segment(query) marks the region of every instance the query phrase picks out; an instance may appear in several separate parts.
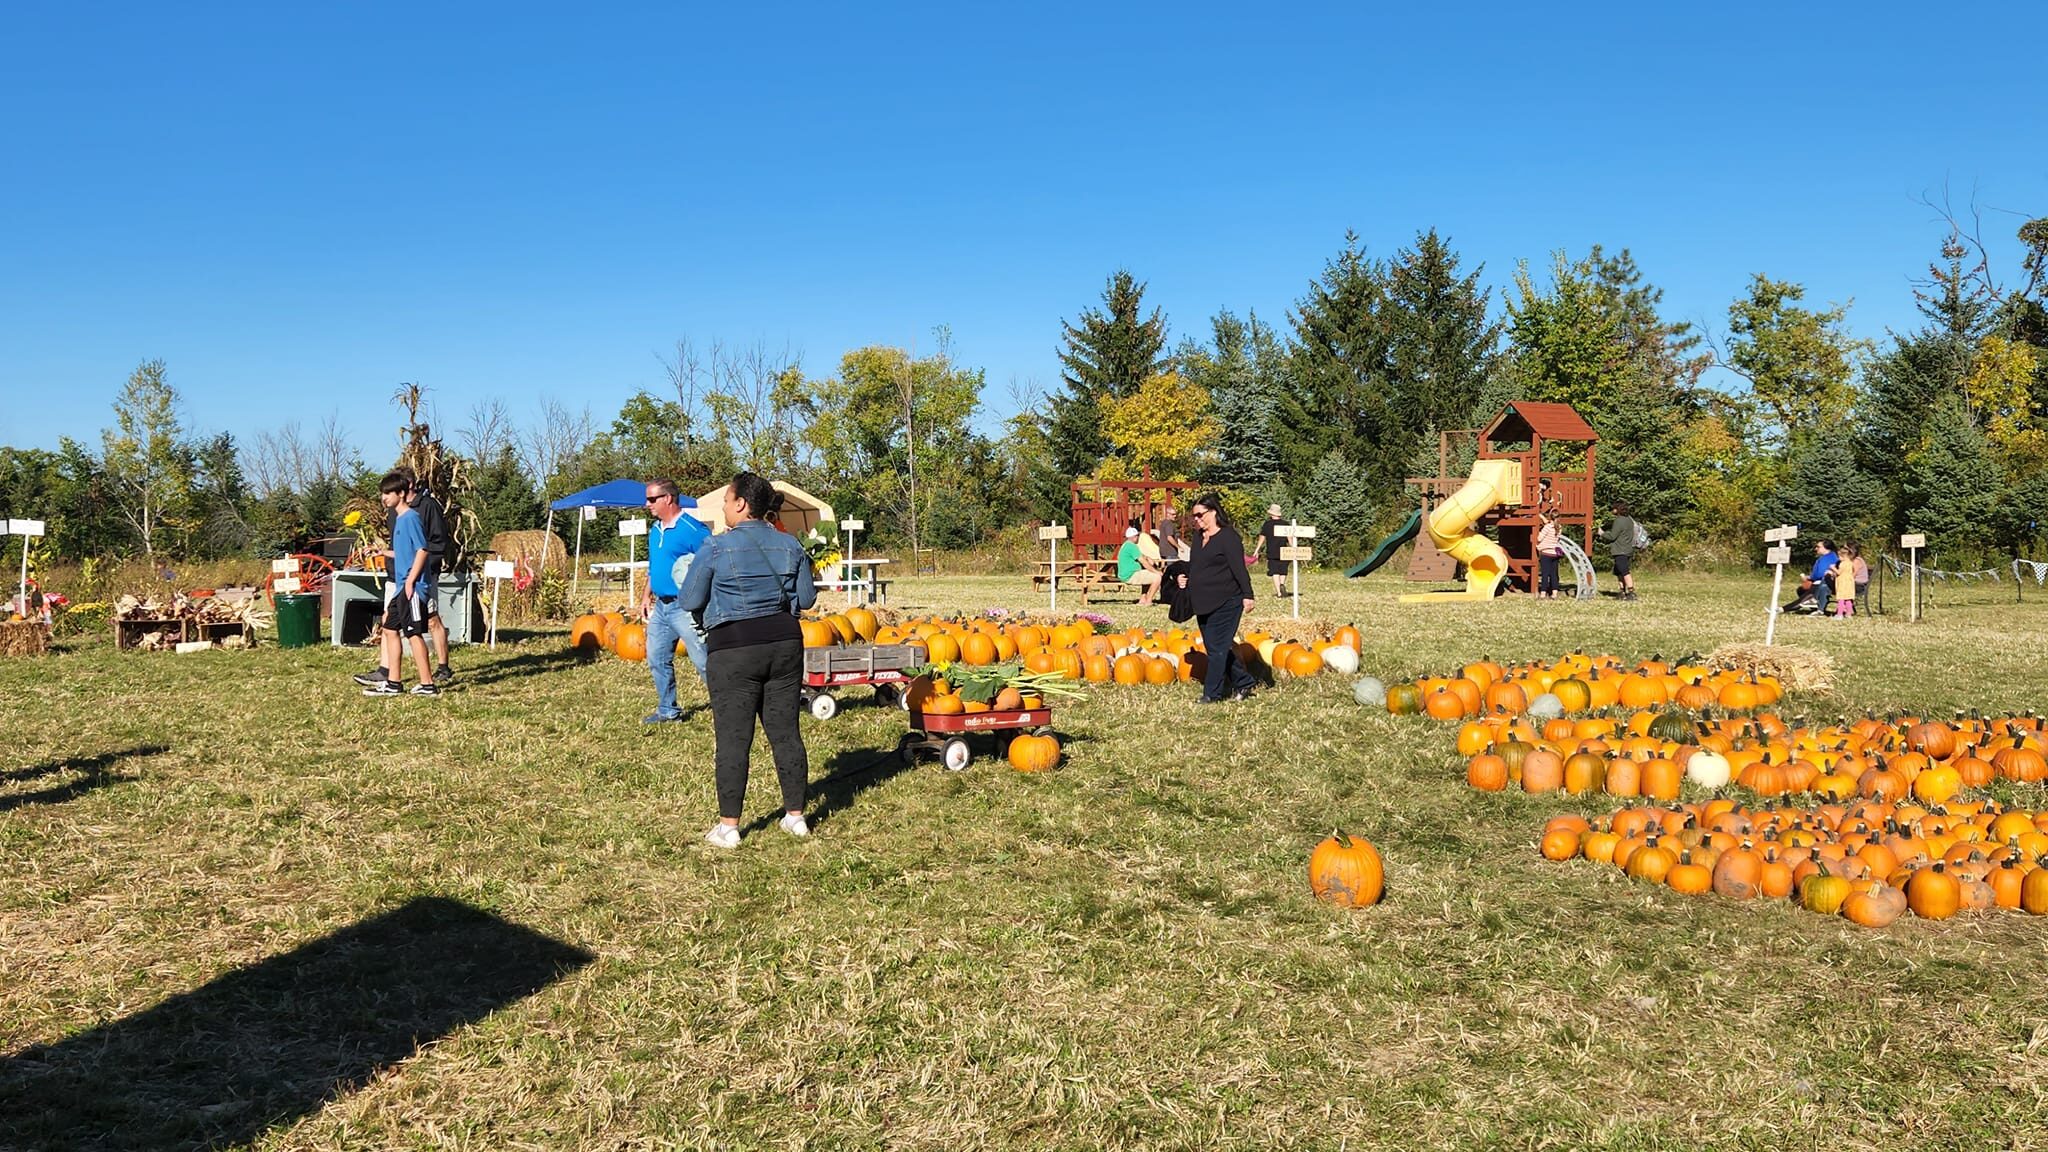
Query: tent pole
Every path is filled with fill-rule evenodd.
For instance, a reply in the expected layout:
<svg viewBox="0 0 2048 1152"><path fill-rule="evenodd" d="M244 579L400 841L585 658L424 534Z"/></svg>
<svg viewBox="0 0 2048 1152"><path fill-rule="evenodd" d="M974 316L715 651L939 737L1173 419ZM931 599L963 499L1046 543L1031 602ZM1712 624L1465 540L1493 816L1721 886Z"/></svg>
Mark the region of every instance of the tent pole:
<svg viewBox="0 0 2048 1152"><path fill-rule="evenodd" d="M544 573L546 559L548 558L548 545L552 535L553 508L550 508L547 515L543 541L543 548L540 555L539 568Z"/></svg>
<svg viewBox="0 0 2048 1152"><path fill-rule="evenodd" d="M580 579L581 559L580 561L584 519L582 509L578 509L577 534L572 572L572 598L576 595Z"/></svg>

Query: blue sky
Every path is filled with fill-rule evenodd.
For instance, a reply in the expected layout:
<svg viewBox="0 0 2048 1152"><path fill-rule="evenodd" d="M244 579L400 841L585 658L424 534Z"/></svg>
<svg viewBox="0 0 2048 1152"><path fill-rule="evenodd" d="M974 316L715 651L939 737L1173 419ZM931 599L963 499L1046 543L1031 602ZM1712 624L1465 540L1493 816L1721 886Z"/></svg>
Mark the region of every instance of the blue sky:
<svg viewBox="0 0 2048 1152"><path fill-rule="evenodd" d="M1813 301L1855 300L1851 325L1868 337L1913 322L1910 281L1935 254L1942 228L1916 196L1974 197L2005 254L2020 216L2048 214L2048 103L2038 64L2048 5L1759 5L1107 6L595 5L494 5L49 5L12 8L0 49L0 443L52 447L63 434L95 443L116 390L141 359L165 358L193 429L254 433L336 412L375 463L389 448L394 385L419 380L450 427L479 399L500 395L523 420L550 394L606 420L633 391L667 386L659 360L680 338L796 349L815 375L864 343L931 345L935 326L950 327L957 359L988 371L990 422L1008 411L1010 385L1056 387L1059 324L1096 300L1109 271L1128 266L1181 333L1202 334L1219 307L1280 319L1351 229L1383 256L1433 225L1495 285L1556 249L1631 248L1674 316L1720 325L1752 272L1804 282Z"/></svg>

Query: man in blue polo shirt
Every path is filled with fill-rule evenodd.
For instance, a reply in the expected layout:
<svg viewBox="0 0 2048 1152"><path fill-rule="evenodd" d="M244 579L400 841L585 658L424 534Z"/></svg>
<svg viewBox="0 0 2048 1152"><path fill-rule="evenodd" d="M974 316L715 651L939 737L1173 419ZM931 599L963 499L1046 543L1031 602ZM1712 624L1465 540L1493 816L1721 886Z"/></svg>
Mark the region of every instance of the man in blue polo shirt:
<svg viewBox="0 0 2048 1152"><path fill-rule="evenodd" d="M646 724L666 723L682 719L675 692L674 652L679 638L701 678L706 660L703 636L677 601L680 583L700 545L709 537L709 529L680 507L676 482L665 478L648 481L645 489L646 503L652 518L648 534L648 581L641 608L647 634L647 659L658 698L656 711L643 719Z"/></svg>
<svg viewBox="0 0 2048 1152"><path fill-rule="evenodd" d="M1795 599L1783 607L1784 612L1820 613L1824 611L1831 597L1831 576L1840 558L1829 540L1823 539L1816 542L1816 557L1809 573L1802 581Z"/></svg>

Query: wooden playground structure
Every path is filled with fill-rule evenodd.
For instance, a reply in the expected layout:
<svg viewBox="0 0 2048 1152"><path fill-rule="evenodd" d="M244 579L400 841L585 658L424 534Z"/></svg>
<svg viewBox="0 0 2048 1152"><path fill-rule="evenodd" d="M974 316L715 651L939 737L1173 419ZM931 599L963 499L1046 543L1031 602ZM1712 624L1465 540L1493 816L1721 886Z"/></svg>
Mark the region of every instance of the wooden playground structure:
<svg viewBox="0 0 2048 1152"><path fill-rule="evenodd" d="M1543 508L1551 509L1567 539L1576 536L1581 552L1591 554L1597 513L1593 493L1598 435L1570 404L1552 402L1513 401L1483 429L1451 430L1440 434L1438 475L1406 478L1423 496L1421 518L1426 519L1434 506L1466 484L1468 477L1453 474L1453 462L1467 445L1476 445L1475 460L1511 460L1520 466L1521 490L1519 503L1502 503L1484 519L1508 556L1507 579L1514 586L1530 592L1537 584L1535 541ZM1426 531L1417 533L1406 577L1411 581L1440 582L1454 578L1457 564L1435 547Z"/></svg>
<svg viewBox="0 0 2048 1152"><path fill-rule="evenodd" d="M1154 479L1146 468L1136 479L1119 480L1079 479L1070 484L1070 558L1059 563L1056 573L1049 562L1041 561L1033 578L1034 588L1042 588L1057 576L1061 588L1076 588L1085 604L1091 595L1136 591L1116 578L1116 552L1125 541L1124 531L1134 517L1139 520L1140 531L1152 532L1161 513L1200 487L1196 482Z"/></svg>

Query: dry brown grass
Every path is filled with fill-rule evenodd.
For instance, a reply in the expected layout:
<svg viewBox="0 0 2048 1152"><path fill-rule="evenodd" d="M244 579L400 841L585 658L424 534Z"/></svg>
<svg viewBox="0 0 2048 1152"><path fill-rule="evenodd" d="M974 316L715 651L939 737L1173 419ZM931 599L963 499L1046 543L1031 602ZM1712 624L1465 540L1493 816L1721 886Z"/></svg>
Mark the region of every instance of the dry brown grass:
<svg viewBox="0 0 2048 1152"><path fill-rule="evenodd" d="M960 775L888 759L904 720L850 692L833 722L803 722L817 787L810 842L773 832L773 781L757 762L749 839L729 855L697 843L712 811L706 717L649 731L644 670L607 658L581 664L542 634L496 652L459 651L457 690L440 701L362 699L346 681L362 655L317 648L160 660L119 659L99 640L40 661L0 664L12 755L0 774L0 1114L26 1074L19 1051L111 1023L427 895L459 901L594 954L590 965L458 1028L255 1140L260 1149L1068 1148L1950 1148L2043 1145L2048 996L2038 977L2043 921L2009 914L1869 932L1784 907L1678 897L1599 869L1542 863L1532 845L1547 815L1596 803L1466 790L1445 726L1359 708L1335 676L1282 685L1241 706L1198 708L1192 688L1102 688L1054 714L1070 755L1060 773L1028 778L982 761ZM1702 651L1755 638L1762 584L1689 578L1682 595L1646 578L1641 602L1398 606L1399 580L1313 581L1303 609L1364 630L1366 672L1392 679L1482 656L1520 660L1580 649L1634 656ZM1953 608L1939 624L1782 622L1781 636L1836 660L1833 708L2037 707L2048 666L2032 605ZM1305 854L1334 824L1374 840L1389 861L1389 896L1377 909L1341 913L1307 897ZM1030 603L1027 579L901 581L898 609L915 615ZM225 1044L237 1022L227 1011L199 1045ZM702 687L684 673L683 705L702 706ZM145 1088L114 1080L102 1092L126 1100Z"/></svg>

